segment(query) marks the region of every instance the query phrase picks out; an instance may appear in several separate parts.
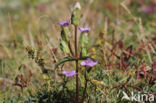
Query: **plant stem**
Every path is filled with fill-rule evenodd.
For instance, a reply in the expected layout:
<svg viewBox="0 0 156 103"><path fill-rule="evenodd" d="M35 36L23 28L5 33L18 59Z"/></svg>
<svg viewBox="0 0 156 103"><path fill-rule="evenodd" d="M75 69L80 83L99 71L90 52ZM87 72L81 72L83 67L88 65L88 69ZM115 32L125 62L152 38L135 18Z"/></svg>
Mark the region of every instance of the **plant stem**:
<svg viewBox="0 0 156 103"><path fill-rule="evenodd" d="M78 60L76 60L75 64L76 62L76 74L77 72L76 77L76 103L79 103L79 89L78 84L79 86L78 81ZM75 58L78 58L78 51L77 48L78 50L77 45L77 26L75 26Z"/></svg>
<svg viewBox="0 0 156 103"><path fill-rule="evenodd" d="M77 45L77 26L75 26L75 57L78 58L78 54Z"/></svg>
<svg viewBox="0 0 156 103"><path fill-rule="evenodd" d="M78 102L79 100L79 89L78 85L79 87L78 80L78 60L76 60L76 74L77 72L76 77L76 103L80 103Z"/></svg>
<svg viewBox="0 0 156 103"><path fill-rule="evenodd" d="M84 89L82 98L81 103L83 103L83 102L85 99L86 94L85 96L86 93L87 85L88 82L87 78L86 74L87 75L85 70L85 88Z"/></svg>

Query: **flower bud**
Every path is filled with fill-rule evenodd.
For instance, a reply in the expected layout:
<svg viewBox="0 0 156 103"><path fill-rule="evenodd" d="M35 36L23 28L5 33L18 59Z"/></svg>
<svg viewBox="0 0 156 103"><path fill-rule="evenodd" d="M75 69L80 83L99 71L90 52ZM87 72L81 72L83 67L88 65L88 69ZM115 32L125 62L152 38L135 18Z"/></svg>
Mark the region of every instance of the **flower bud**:
<svg viewBox="0 0 156 103"><path fill-rule="evenodd" d="M70 51L67 44L64 40L61 40L60 45L60 49L65 53L70 54Z"/></svg>
<svg viewBox="0 0 156 103"><path fill-rule="evenodd" d="M70 31L68 27L62 27L61 34L62 39L67 42L69 42L69 36L70 38L69 34L70 36Z"/></svg>
<svg viewBox="0 0 156 103"><path fill-rule="evenodd" d="M76 8L81 9L80 3L78 2L77 2L74 7L74 10Z"/></svg>
<svg viewBox="0 0 156 103"><path fill-rule="evenodd" d="M77 2L73 9L71 19L71 24L75 25L76 26L79 24L81 16L80 9L81 11L81 7L79 2Z"/></svg>
<svg viewBox="0 0 156 103"><path fill-rule="evenodd" d="M82 56L87 56L88 52L86 48L82 48Z"/></svg>
<svg viewBox="0 0 156 103"><path fill-rule="evenodd" d="M80 37L80 43L79 41L80 48L82 55L83 56L87 56L88 52L87 50L88 38L88 34L86 33L82 33Z"/></svg>
<svg viewBox="0 0 156 103"><path fill-rule="evenodd" d="M82 33L80 36L80 43L79 41L81 48L84 48L88 43L88 34L86 33Z"/></svg>

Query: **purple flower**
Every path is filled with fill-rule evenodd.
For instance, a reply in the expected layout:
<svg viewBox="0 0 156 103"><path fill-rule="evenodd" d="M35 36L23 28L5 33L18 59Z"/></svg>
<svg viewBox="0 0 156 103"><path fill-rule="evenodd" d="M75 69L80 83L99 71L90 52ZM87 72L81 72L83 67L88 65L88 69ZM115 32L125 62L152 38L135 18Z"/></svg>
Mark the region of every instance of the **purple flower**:
<svg viewBox="0 0 156 103"><path fill-rule="evenodd" d="M70 19L68 23L67 19L66 21L61 21L63 22L57 23L61 26L64 26L65 27L69 25L70 23Z"/></svg>
<svg viewBox="0 0 156 103"><path fill-rule="evenodd" d="M81 62L82 67L83 66L87 66L92 67L97 64L98 64L98 63L97 59L96 61L91 60L93 59L87 58L85 61Z"/></svg>
<svg viewBox="0 0 156 103"><path fill-rule="evenodd" d="M144 13L154 13L155 12L155 8L153 7L143 7L145 8L141 8L141 11Z"/></svg>
<svg viewBox="0 0 156 103"><path fill-rule="evenodd" d="M62 73L68 77L71 77L75 75L76 73L76 71L74 70L69 70L67 71L63 71Z"/></svg>
<svg viewBox="0 0 156 103"><path fill-rule="evenodd" d="M79 30L83 33L88 33L90 30L90 28L79 28Z"/></svg>

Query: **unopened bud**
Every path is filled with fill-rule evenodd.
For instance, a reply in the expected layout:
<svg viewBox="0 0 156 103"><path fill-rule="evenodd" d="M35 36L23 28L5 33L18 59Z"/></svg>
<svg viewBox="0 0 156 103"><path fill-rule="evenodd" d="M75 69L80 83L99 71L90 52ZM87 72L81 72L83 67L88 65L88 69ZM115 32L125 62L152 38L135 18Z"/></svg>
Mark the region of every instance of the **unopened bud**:
<svg viewBox="0 0 156 103"><path fill-rule="evenodd" d="M82 57L87 56L87 52L88 53L86 48L82 48Z"/></svg>
<svg viewBox="0 0 156 103"><path fill-rule="evenodd" d="M68 54L70 54L70 51L67 44L64 40L61 40L60 45L60 49L64 52Z"/></svg>
<svg viewBox="0 0 156 103"><path fill-rule="evenodd" d="M70 38L69 34L70 36L70 31L68 27L62 27L61 34L62 39L67 42L69 41L69 36Z"/></svg>
<svg viewBox="0 0 156 103"><path fill-rule="evenodd" d="M77 2L74 7L74 10L76 8L81 9L80 3L78 2Z"/></svg>
<svg viewBox="0 0 156 103"><path fill-rule="evenodd" d="M81 12L80 14L81 7L79 2L77 2L72 11L71 21L71 25L72 24L76 26L79 24L81 16Z"/></svg>
<svg viewBox="0 0 156 103"><path fill-rule="evenodd" d="M82 48L86 46L88 43L88 34L87 33L83 33L82 35L81 33L80 40L80 45Z"/></svg>

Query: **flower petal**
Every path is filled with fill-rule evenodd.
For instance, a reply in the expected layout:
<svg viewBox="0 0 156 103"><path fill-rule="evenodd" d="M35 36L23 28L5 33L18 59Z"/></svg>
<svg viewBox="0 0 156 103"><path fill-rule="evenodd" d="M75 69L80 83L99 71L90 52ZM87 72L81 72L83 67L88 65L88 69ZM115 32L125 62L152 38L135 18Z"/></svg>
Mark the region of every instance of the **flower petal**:
<svg viewBox="0 0 156 103"><path fill-rule="evenodd" d="M98 63L97 59L96 61L94 61L90 58L85 59L87 60L81 62L82 67L83 66L87 66L92 67L97 64L98 64Z"/></svg>
<svg viewBox="0 0 156 103"><path fill-rule="evenodd" d="M86 65L86 63L84 60L82 63L81 61L81 65L84 65L82 66Z"/></svg>
<svg viewBox="0 0 156 103"><path fill-rule="evenodd" d="M69 25L70 23L70 19L68 23L67 19L66 21L61 21L63 22L57 23L61 26L65 26L65 27Z"/></svg>
<svg viewBox="0 0 156 103"><path fill-rule="evenodd" d="M80 32L84 33L88 33L90 30L90 28L82 28L84 27L81 28L79 27Z"/></svg>
<svg viewBox="0 0 156 103"><path fill-rule="evenodd" d="M68 77L71 77L75 75L76 73L76 71L74 70L70 70L68 71L63 71L62 73Z"/></svg>

